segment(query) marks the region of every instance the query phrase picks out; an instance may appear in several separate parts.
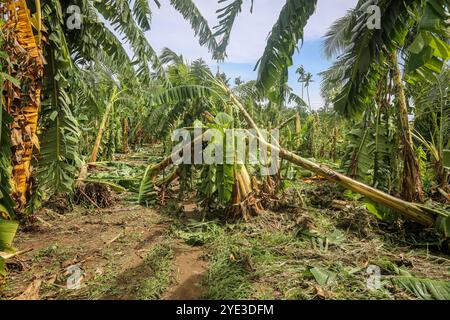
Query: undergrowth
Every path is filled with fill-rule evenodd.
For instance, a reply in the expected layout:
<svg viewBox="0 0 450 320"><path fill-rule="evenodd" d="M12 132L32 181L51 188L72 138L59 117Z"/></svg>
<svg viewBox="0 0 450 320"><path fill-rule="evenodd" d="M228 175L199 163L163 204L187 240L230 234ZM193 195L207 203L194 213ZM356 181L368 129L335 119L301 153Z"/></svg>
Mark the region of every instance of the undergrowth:
<svg viewBox="0 0 450 320"><path fill-rule="evenodd" d="M341 210L314 207L310 204L303 208L299 207L279 212L266 212L248 223L231 224L219 221L181 223L173 227L173 235L192 245L203 245L207 253L208 268L203 284L207 288L204 298L209 299L403 299L440 298L432 295L435 287L424 287L422 283L414 285L399 278L399 268L411 276L406 280L433 278L437 287L441 286L444 298L449 279L450 261L444 254L424 252L407 241L408 236L404 234L393 235L384 231L387 225L381 223L357 203L352 203L347 209ZM380 275L379 282L373 276L379 269ZM436 259L440 259L440 264L436 264ZM386 260L391 267L386 268Z"/></svg>

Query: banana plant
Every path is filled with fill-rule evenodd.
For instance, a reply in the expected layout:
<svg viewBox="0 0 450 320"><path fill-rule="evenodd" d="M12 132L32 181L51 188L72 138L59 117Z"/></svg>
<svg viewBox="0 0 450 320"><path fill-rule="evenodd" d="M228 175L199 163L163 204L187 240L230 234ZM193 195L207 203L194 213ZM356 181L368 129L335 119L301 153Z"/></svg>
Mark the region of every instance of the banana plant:
<svg viewBox="0 0 450 320"><path fill-rule="evenodd" d="M448 97L450 90L448 78L450 74L450 70L447 66L441 75L435 76L433 81L419 84L412 84L410 90L413 94L417 115L415 121L415 129L413 135L417 142L423 146L430 156L432 160L437 184L441 189L447 189L448 181L444 167L444 151L447 147L446 143L450 140L450 113L446 106L448 103Z"/></svg>
<svg viewBox="0 0 450 320"><path fill-rule="evenodd" d="M1 9L0 14L4 17L8 17L3 27L4 41L3 50L7 53L10 64L8 73L21 80L20 85L11 81L4 83L5 88L8 93L5 97L5 107L12 119L10 126L11 130L12 152L12 197L15 201L17 210L23 210L27 203L27 196L31 191L30 179L32 172L31 163L34 149L39 149L39 141L37 136L42 76L43 78L43 61L39 53L40 48L34 36L32 22L26 1L22 0L13 3L9 0Z"/></svg>
<svg viewBox="0 0 450 320"><path fill-rule="evenodd" d="M332 68L324 74L327 84L322 88L329 88L335 84L341 91L335 96L334 107L338 112L348 117L358 116L373 104L374 99L379 93L379 84L384 81L387 73L392 79L392 87L395 93L401 147L400 151L403 159L402 194L406 200L423 200L423 195L418 162L413 145L411 127L408 117L409 111L404 84L417 78L417 74L435 75L441 73L450 52L450 46L439 39L448 32L448 4L441 0L417 1L384 1L379 3L384 23L380 30L370 30L366 24L368 16L363 9L371 2L360 0L353 11L333 24L326 38L325 52L330 55L340 55ZM397 57L399 51L406 52L405 60L407 65L406 72L402 75Z"/></svg>

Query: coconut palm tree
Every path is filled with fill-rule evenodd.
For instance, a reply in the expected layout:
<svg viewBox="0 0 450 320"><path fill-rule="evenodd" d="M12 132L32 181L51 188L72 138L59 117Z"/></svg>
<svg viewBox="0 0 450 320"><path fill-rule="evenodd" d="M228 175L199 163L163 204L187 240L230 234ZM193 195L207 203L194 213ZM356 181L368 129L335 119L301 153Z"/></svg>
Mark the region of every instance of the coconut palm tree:
<svg viewBox="0 0 450 320"><path fill-rule="evenodd" d="M326 87L339 83L340 91L334 101L334 108L343 115L354 116L359 114L371 104L381 81L387 73L392 82L392 91L391 95L395 95L403 162L402 187L402 196L408 200L423 200L418 161L413 148L412 132L408 118L408 102L405 95L405 80L412 81L426 74L439 73L441 68L432 68L433 60L442 66L444 61L450 57L449 45L442 41L440 37L447 33L444 22L448 16L448 6L445 2L440 0L402 2L386 2L381 6L384 22L382 30L370 30L364 23L368 17L364 14L358 14L359 9L367 3L361 0L355 9L348 12L346 16L340 19L333 24L326 36L325 53L332 55L341 54L330 70L325 73L325 81L329 83ZM406 67L403 75L397 57L400 51L406 52ZM415 48L419 40L425 46L425 42L431 51L431 56L425 57L425 53ZM432 17L437 18L438 23L432 28L424 24ZM433 43L438 43L439 49L433 49ZM391 17L392 12L397 12L396 17ZM436 8L442 9L436 13Z"/></svg>
<svg viewBox="0 0 450 320"><path fill-rule="evenodd" d="M310 98L309 87L312 82L314 82L313 77L314 76L310 73L307 73L304 78L305 87L307 92L308 103L310 108L311 108L311 102Z"/></svg>
<svg viewBox="0 0 450 320"><path fill-rule="evenodd" d="M298 78L297 83L298 81L301 85L302 99L304 99L304 90L305 74L306 74L305 70L303 66L301 66L296 69L296 73L298 76Z"/></svg>

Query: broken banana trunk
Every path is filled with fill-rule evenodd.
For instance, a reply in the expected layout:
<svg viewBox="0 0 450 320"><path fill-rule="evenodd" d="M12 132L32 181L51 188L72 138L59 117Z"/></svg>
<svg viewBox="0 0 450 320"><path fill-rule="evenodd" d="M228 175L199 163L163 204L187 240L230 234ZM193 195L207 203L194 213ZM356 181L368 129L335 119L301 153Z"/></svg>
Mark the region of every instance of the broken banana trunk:
<svg viewBox="0 0 450 320"><path fill-rule="evenodd" d="M264 210L261 204L255 196L251 180L245 165L239 165L235 172L235 183L234 183L230 209L229 214L235 219L243 218L246 222L253 216L257 215L263 210Z"/></svg>
<svg viewBox="0 0 450 320"><path fill-rule="evenodd" d="M1 9L1 14L7 17L6 23L1 27L5 37L5 50L8 54L11 64L8 71L11 76L21 82L19 87L8 81L5 87L6 91L5 98L7 110L14 120L10 126L12 143L13 185L12 195L17 205L17 210L21 211L27 203L27 195L31 190L30 180L32 169L31 164L33 149L39 149L39 141L37 135L37 129L40 106L40 96L44 69L42 57L36 38L33 32L29 9L27 7L25 0L18 1L7 1Z"/></svg>
<svg viewBox="0 0 450 320"><path fill-rule="evenodd" d="M230 91L230 96L233 103L239 109L250 126L256 131L258 140L270 150L274 150L278 151L281 158L291 162L315 173L329 180L340 184L345 187L370 199L375 202L390 208L401 214L405 217L427 227L435 225L436 217L424 208L412 203L399 199L379 190L352 179L333 170L325 166L316 164L280 147L279 145L274 145L267 142L254 121L236 97Z"/></svg>
<svg viewBox="0 0 450 320"><path fill-rule="evenodd" d="M260 202L257 198L255 194L252 181L245 165L236 165L234 173L234 184L228 213L232 218L237 219L242 218L247 221L252 216L258 215L264 209ZM155 180L159 174L168 167L173 164L173 159L178 155L181 150L177 150L157 164L148 166L140 185L139 200L140 204L145 204L148 199L146 195L155 191L155 186L158 190L162 186L166 186L180 175L180 170L176 169L172 174L165 179L159 182ZM203 134L191 141L191 148L197 143L202 142L204 136Z"/></svg>

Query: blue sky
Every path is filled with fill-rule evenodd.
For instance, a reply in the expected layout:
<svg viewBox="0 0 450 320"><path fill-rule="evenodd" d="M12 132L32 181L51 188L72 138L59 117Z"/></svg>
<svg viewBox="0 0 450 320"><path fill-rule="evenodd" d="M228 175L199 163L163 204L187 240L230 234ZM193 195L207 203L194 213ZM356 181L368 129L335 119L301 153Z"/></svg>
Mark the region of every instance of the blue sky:
<svg viewBox="0 0 450 320"><path fill-rule="evenodd" d="M285 1L281 0L254 0L254 7L253 14L250 14L250 0L245 0L242 13L237 17L230 41L227 60L219 66L231 79L240 76L242 80L256 80L256 74L253 70L256 63L263 53L267 37ZM324 58L322 52L322 38L326 31L333 21L345 14L347 10L355 6L358 0L318 0L318 6L315 14L311 17L305 30L305 40L300 52L294 55L294 64L290 71L289 85L301 96L301 88L294 71L299 65L303 65L307 72L311 72L314 77L310 89L312 107L316 109L323 105L320 93L320 77L316 74L327 69L333 63ZM199 45L188 23L170 5L168 0L160 0L162 6L159 10L153 5L153 16L152 29L146 35L155 50L159 51L166 46L191 61L201 57L210 65L213 70L217 70L217 63L211 59L207 49ZM217 22L216 11L218 7L217 0L194 0L200 10L212 28Z"/></svg>
<svg viewBox="0 0 450 320"><path fill-rule="evenodd" d="M298 77L295 73L298 66L303 65L307 72L313 73L313 83L309 86L310 94L311 104L315 110L319 108L324 104L320 95L320 85L321 79L317 74L325 70L331 65L332 61L329 61L322 57L322 42L321 38L316 40L307 40L303 45L299 53L295 54L293 66L289 69L289 86L293 88L296 93L301 97L301 85L298 81ZM255 63L224 63L219 65L221 71L225 72L232 81L229 83L234 84L234 79L240 76L242 80L247 81L256 79L258 73L254 69ZM217 70L217 64L212 64L213 71ZM307 101L307 97L306 90L304 90L304 100Z"/></svg>

